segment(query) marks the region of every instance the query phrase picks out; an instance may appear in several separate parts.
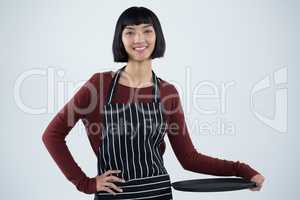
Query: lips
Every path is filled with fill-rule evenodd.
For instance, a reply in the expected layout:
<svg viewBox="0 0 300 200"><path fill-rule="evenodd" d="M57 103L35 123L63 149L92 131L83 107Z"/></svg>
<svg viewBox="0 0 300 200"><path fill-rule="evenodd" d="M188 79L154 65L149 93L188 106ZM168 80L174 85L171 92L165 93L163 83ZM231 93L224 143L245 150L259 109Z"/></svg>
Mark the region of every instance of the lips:
<svg viewBox="0 0 300 200"><path fill-rule="evenodd" d="M133 47L134 50L138 52L143 52L143 50L144 50L148 47L146 46L136 46L138 47Z"/></svg>

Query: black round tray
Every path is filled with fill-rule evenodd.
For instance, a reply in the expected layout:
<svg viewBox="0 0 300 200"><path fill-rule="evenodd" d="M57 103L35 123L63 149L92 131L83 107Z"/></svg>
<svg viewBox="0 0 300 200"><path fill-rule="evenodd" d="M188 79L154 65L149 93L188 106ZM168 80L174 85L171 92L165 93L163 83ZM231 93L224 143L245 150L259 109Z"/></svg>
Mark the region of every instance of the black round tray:
<svg viewBox="0 0 300 200"><path fill-rule="evenodd" d="M238 178L209 178L207 179L198 179L188 180L173 182L172 185L173 188L180 191L197 192L216 192L229 191L238 190L256 187L256 183L254 182L248 181L244 179Z"/></svg>

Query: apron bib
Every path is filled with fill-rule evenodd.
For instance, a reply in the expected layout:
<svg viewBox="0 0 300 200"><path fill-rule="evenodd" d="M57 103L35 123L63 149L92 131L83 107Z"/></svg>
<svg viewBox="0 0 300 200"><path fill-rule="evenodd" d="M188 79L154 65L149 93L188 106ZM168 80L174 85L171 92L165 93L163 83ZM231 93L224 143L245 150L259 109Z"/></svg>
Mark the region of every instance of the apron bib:
<svg viewBox="0 0 300 200"><path fill-rule="evenodd" d="M163 158L160 152L160 144L163 140L166 133L166 122L162 110L162 105L160 101L160 94L158 85L159 81L154 72L152 70L153 87L152 91L154 98L153 102L116 103L111 102L121 73L125 66L116 72L111 82L109 92L104 107L104 112L101 116L103 125L98 157L98 176L109 170L121 170L120 176L125 180L125 183L113 182L118 186L123 189L123 192L117 192L117 196L104 191L100 191L95 194L95 200L112 199L151 199L168 200L172 199L172 194L170 178L164 166Z"/></svg>

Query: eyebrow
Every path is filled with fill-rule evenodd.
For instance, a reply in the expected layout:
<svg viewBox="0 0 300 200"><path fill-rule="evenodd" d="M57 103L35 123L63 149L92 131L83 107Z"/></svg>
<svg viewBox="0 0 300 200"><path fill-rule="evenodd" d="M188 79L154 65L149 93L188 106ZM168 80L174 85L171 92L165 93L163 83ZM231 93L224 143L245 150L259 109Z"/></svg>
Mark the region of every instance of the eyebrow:
<svg viewBox="0 0 300 200"><path fill-rule="evenodd" d="M146 28L152 26L152 24L146 24L148 25L144 25L143 28ZM135 29L131 26L126 26L125 29L133 29L131 30Z"/></svg>

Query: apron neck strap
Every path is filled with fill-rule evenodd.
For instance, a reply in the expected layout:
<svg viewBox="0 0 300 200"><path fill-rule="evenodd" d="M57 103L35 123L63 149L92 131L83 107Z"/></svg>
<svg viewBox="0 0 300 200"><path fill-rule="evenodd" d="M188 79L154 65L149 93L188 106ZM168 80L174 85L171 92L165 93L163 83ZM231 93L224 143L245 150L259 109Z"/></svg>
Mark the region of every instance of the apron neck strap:
<svg viewBox="0 0 300 200"><path fill-rule="evenodd" d="M120 69L118 69L113 78L111 82L109 92L107 97L106 104L107 104L111 103L114 93L115 95L116 86L119 80L121 72L125 69L126 65ZM154 96L154 100L155 102L159 102L160 101L160 97L159 84L160 81L156 76L153 70L152 71L152 78L153 84L152 93Z"/></svg>

